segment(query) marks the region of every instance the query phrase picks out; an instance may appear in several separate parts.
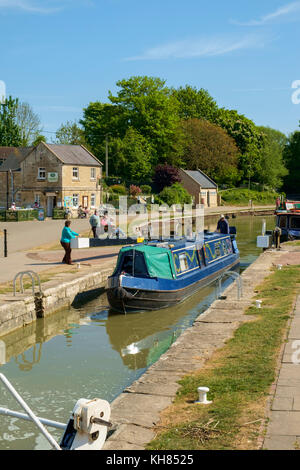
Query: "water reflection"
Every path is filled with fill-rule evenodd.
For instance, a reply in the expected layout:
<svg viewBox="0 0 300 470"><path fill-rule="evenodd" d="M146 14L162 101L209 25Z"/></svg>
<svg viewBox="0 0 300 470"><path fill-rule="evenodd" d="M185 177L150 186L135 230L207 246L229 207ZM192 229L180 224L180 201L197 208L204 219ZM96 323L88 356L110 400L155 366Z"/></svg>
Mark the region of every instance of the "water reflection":
<svg viewBox="0 0 300 470"><path fill-rule="evenodd" d="M153 363L165 352L184 329L191 325L195 317L205 310L215 296L215 290L214 285L202 290L183 303L171 308L151 312L131 313L127 315L114 313L109 313L106 323L106 329L112 348L119 353L124 365L130 369L135 370L147 367Z"/></svg>

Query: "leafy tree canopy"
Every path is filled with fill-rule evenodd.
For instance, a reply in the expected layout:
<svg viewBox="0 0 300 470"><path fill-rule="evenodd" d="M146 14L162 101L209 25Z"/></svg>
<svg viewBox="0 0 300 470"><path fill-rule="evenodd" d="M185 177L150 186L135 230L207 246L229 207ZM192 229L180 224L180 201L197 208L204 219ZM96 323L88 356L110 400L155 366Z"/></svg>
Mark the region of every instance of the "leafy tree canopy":
<svg viewBox="0 0 300 470"><path fill-rule="evenodd" d="M22 131L20 127L17 122L17 112L19 103L18 99L14 99L10 96L9 98L5 99L3 103L0 103L0 146L17 147L22 146L23 141L22 136Z"/></svg>

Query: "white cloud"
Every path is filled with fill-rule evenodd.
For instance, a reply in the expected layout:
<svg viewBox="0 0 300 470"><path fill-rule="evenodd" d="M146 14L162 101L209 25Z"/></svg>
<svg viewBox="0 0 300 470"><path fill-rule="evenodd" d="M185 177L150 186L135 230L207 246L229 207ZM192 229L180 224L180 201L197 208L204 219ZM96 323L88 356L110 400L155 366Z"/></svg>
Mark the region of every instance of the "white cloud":
<svg viewBox="0 0 300 470"><path fill-rule="evenodd" d="M4 10L8 10L24 12L30 13L45 14L49 14L57 12L62 10L68 6L72 6L76 3L86 5L91 5L93 4L91 0L0 0L0 12Z"/></svg>
<svg viewBox="0 0 300 470"><path fill-rule="evenodd" d="M224 55L239 50L254 48L263 47L265 43L265 38L261 35L253 35L255 34L242 37L221 37L190 39L164 44L147 50L140 55L124 59L128 61L147 60L183 59L211 57Z"/></svg>
<svg viewBox="0 0 300 470"><path fill-rule="evenodd" d="M243 26L260 26L274 22L278 21L287 20L295 20L295 14L300 13L300 1L296 1L285 5L279 8L273 12L261 17L257 20L253 20L246 22L240 22L232 20L232 23ZM300 16L296 16L297 20Z"/></svg>
<svg viewBox="0 0 300 470"><path fill-rule="evenodd" d="M0 0L0 10L6 9L9 10L18 10L26 12L35 13L39 13L46 14L53 13L60 10L62 7L48 7L47 4L45 6L45 2L28 0Z"/></svg>

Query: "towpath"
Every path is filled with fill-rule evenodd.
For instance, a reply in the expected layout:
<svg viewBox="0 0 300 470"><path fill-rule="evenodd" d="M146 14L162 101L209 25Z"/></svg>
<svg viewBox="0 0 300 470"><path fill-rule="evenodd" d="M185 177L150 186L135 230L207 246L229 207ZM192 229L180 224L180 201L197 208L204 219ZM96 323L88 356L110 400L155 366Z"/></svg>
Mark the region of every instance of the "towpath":
<svg viewBox="0 0 300 470"><path fill-rule="evenodd" d="M33 270L39 273L56 270L61 270L61 260L63 252L59 245L59 240L64 221L58 220L47 219L42 222L36 221L0 223L0 283L11 281L19 271ZM119 250L119 247L104 247L100 248L91 248L87 250L73 250L73 261L88 266L96 266L107 267L115 262L115 258ZM214 208L205 208L205 216L219 215L221 212L226 214L235 213L246 212L250 210L250 206L235 207L237 206L223 206ZM89 223L87 219L73 219L71 227L73 230L81 234L89 232L90 228ZM4 245L3 232L7 228L8 238L8 257L4 259ZM254 211L272 210L275 206L254 206ZM69 269L64 266L64 271ZM53 250L55 244L57 249Z"/></svg>

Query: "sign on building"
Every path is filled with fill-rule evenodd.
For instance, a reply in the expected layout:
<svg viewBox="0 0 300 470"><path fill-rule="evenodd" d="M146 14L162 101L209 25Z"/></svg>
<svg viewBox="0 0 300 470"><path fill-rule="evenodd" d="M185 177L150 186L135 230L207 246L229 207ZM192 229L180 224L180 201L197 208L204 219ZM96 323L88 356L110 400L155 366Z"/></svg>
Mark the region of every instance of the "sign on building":
<svg viewBox="0 0 300 470"><path fill-rule="evenodd" d="M58 173L56 172L49 172L48 175L48 182L58 182Z"/></svg>

